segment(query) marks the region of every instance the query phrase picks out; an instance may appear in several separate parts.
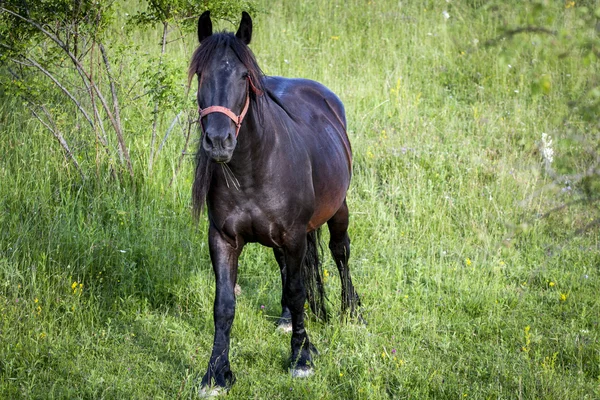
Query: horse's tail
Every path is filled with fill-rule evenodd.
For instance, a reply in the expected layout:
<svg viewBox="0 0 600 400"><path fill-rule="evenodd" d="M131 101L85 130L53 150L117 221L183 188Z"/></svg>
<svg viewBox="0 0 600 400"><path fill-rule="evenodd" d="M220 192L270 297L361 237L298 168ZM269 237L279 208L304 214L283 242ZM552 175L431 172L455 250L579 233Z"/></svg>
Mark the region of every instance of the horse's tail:
<svg viewBox="0 0 600 400"><path fill-rule="evenodd" d="M319 255L321 247L320 238L320 229L307 233L307 249L303 265L303 274L304 282L307 294L307 298L311 309L316 317L324 321L328 321L328 314L325 305L325 292L323 282L323 273Z"/></svg>

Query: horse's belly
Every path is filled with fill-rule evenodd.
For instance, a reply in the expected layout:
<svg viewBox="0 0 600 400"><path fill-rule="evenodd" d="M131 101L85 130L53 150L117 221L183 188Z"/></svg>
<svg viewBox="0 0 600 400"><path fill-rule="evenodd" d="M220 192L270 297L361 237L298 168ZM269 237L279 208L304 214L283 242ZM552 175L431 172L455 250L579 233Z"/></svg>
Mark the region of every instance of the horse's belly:
<svg viewBox="0 0 600 400"><path fill-rule="evenodd" d="M307 232L310 232L318 228L330 219L334 215L337 210L329 209L325 209L323 210L319 210L319 212L314 214L312 218L307 226Z"/></svg>
<svg viewBox="0 0 600 400"><path fill-rule="evenodd" d="M327 155L321 154L321 157L312 157L312 183L314 191L315 209L306 230L311 231L318 228L330 219L339 209L345 200L351 177L351 157L349 149L343 142L338 141L337 132L332 129L328 138ZM313 151L318 154L317 150Z"/></svg>
<svg viewBox="0 0 600 400"><path fill-rule="evenodd" d="M346 195L346 190L339 189L334 193L329 193L329 195L321 198L317 197L316 206L315 210L307 226L307 232L315 230L332 218L342 205Z"/></svg>

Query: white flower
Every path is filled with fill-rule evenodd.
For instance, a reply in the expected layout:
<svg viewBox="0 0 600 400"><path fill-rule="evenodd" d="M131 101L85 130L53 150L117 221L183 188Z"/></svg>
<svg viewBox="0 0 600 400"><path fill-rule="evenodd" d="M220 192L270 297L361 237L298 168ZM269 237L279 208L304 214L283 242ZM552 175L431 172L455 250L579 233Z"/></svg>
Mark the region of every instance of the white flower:
<svg viewBox="0 0 600 400"><path fill-rule="evenodd" d="M552 147L552 138L548 135L546 133L542 133L541 144L541 150L542 156L546 169L550 169L551 165L553 161L554 151Z"/></svg>
<svg viewBox="0 0 600 400"><path fill-rule="evenodd" d="M450 15L445 9L442 13L442 14L444 18L444 19L448 20L450 17Z"/></svg>

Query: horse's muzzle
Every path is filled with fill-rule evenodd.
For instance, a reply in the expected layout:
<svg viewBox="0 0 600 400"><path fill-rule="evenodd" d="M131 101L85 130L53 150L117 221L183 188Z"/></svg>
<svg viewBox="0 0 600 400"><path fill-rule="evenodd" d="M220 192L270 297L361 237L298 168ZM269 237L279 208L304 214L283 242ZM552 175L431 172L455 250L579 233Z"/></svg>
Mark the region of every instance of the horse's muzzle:
<svg viewBox="0 0 600 400"><path fill-rule="evenodd" d="M211 135L209 131L204 133L202 141L202 146L208 156L214 161L220 163L225 163L230 161L232 157L236 144L235 134L232 132L228 133L226 137L215 135Z"/></svg>

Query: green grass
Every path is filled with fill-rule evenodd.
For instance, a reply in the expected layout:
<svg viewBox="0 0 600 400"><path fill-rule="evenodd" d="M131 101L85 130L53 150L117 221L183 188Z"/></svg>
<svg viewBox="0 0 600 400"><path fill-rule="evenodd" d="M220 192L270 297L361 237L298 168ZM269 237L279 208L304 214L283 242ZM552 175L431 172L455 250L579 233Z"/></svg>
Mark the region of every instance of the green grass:
<svg viewBox="0 0 600 400"><path fill-rule="evenodd" d="M591 83L598 61L586 66L578 57L557 58L560 44L543 35L524 34L497 46L486 47L482 43L499 35L501 27L540 23L577 33L574 8L566 9L561 1L549 5L540 20L528 21L531 8L520 3L465 1L398 2L394 1L260 2L264 12L254 17L253 51L266 74L317 79L335 91L345 103L354 153L354 177L348 200L351 211L352 273L363 302L367 326L335 320L326 325L309 318L308 331L320 352L313 378L293 381L288 373L289 337L273 329L279 311L280 277L270 250L249 244L242 255L239 282L242 288L232 334L231 361L237 380L229 398L449 398L502 398L591 399L600 397L600 259L598 231L573 236L592 217L573 207L541 220L538 215L576 196L549 186L537 148L543 131L555 138L557 158L578 151L565 137L566 125L580 123L566 105ZM82 184L47 131L34 120L18 100L2 94L0 110L0 398L192 398L211 354L214 280L207 249L204 219L196 226L190 214L191 156L173 186L169 186L183 143L181 135L172 137L162 151L152 175L145 175L152 109L124 111L126 134L139 176L135 190L99 177ZM168 49L174 63L182 65L181 82L195 42L194 35ZM139 71L133 61L145 51L159 53L158 30L138 38L142 50L131 53L131 82ZM339 280L328 254L325 263L331 309L339 308ZM94 177L94 149L83 141L75 145L84 167ZM73 141L79 133L74 127L66 135ZM549 78L550 90L538 89ZM170 121L162 121L162 133Z"/></svg>

